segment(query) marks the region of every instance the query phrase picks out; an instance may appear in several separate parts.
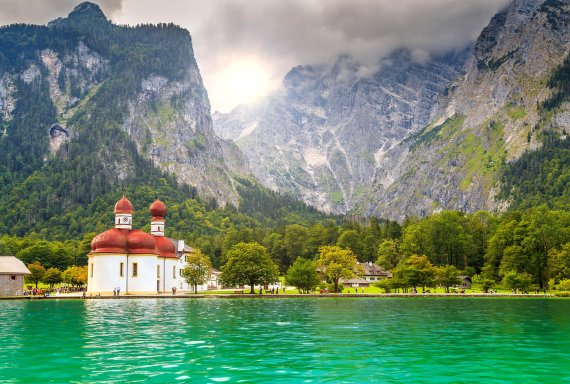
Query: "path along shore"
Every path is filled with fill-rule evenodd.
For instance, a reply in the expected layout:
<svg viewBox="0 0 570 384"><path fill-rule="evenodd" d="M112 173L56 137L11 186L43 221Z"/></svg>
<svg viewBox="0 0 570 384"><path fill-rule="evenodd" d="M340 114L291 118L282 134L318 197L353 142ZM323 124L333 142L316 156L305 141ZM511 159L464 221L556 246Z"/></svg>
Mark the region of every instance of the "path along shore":
<svg viewBox="0 0 570 384"><path fill-rule="evenodd" d="M198 299L217 298L230 299L241 298L264 299L293 298L401 298L551 298L556 296L549 294L519 294L497 293L426 293L422 294L402 293L369 294L261 294L199 294L186 294L180 293L175 295L169 294L138 295L134 294L122 294L119 296L106 295L94 296L87 295L84 299L81 293L74 293L72 294L67 294L44 296L10 296L0 297L0 300L64 300L68 299L95 300L147 299Z"/></svg>

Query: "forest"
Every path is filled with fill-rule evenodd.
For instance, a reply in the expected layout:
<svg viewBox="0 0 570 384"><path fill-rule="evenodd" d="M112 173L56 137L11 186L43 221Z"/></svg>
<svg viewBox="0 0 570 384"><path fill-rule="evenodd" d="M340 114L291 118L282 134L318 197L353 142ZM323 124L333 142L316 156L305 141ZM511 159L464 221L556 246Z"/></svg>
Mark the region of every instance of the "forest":
<svg viewBox="0 0 570 384"><path fill-rule="evenodd" d="M360 262L374 262L391 271L414 256L426 256L434 266L452 266L465 275L483 277L498 282L510 273L527 274L532 277L532 283L540 289L554 287L561 281L570 279L570 212L551 210L542 206L522 212L514 211L498 215L483 211L471 214L454 211L443 211L424 218L410 218L401 223L373 218L357 220L311 217L299 221L294 216L277 223L264 223L232 209L224 210L218 209L206 210L204 204L196 200L189 200L180 205L173 204L166 219L166 235L183 239L209 257L214 267L219 268L226 263L226 254L237 244L256 242L262 245L283 274L299 257L316 261L320 247L331 245L350 250ZM90 242L95 233L87 233L80 240L48 241L31 234L22 237L6 235L0 236L0 253L15 255L26 263L38 262L45 268L55 268L62 270L74 265L86 265ZM142 227L148 231L150 216L138 210L135 215L136 221L141 222L141 216L146 216L147 223ZM288 223L287 219L294 219L297 223Z"/></svg>

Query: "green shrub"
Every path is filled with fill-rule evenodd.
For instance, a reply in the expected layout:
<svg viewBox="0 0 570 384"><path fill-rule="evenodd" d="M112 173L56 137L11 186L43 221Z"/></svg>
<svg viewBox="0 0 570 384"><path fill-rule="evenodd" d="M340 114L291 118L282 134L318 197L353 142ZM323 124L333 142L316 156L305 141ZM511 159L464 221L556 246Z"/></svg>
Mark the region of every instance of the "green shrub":
<svg viewBox="0 0 570 384"><path fill-rule="evenodd" d="M388 279L384 279L382 280L377 282L373 284L374 286L379 288L384 289L385 293L391 293L391 281Z"/></svg>
<svg viewBox="0 0 570 384"><path fill-rule="evenodd" d="M564 279L566 280L561 280L556 286L556 290L561 291L570 291L570 279Z"/></svg>

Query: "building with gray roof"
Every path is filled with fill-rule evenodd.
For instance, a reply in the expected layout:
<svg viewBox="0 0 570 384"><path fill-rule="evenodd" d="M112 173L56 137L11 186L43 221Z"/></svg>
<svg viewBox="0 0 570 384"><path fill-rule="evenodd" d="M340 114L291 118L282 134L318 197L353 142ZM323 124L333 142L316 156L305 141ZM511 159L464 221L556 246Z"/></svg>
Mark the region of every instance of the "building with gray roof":
<svg viewBox="0 0 570 384"><path fill-rule="evenodd" d="M0 296L11 296L23 292L24 288L24 276L31 273L21 260L13 256L0 256Z"/></svg>

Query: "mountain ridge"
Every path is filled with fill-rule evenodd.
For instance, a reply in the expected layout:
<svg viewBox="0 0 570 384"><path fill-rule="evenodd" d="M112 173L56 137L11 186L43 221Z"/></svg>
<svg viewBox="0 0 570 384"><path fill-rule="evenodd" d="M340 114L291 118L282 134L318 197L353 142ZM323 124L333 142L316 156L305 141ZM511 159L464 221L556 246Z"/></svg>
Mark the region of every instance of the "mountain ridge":
<svg viewBox="0 0 570 384"><path fill-rule="evenodd" d="M173 24L143 25L134 27L118 26L108 21L97 5L83 2L68 17L58 19L47 26L17 24L0 28L0 179L1 183L0 214L7 218L0 230L18 234L34 231L52 231L44 222L78 210L97 209L99 200L114 200L110 196L125 190L153 188L156 194L164 191L191 199L199 196L210 205L239 205L236 176L248 176L247 164L234 145L217 137L212 130L209 102L194 55L189 32ZM73 231L82 234L84 224ZM34 196L32 200L21 199L22 195Z"/></svg>
<svg viewBox="0 0 570 384"><path fill-rule="evenodd" d="M304 201L327 211L346 213L354 208L353 201L366 192L368 183L374 178L376 164L387 150L403 139L408 131L414 131L427 124L436 101L433 96L443 91L445 84L455 78L459 66L455 63L463 59L467 51L437 57L424 62L415 61L410 51L401 49L379 62L375 71L347 56L341 56L332 66L297 66L285 76L283 90L262 104L248 110L246 106L237 107L233 115L214 114L214 128L221 137L233 139L248 158L254 175L270 188L305 197ZM367 155L358 157L359 152Z"/></svg>
<svg viewBox="0 0 570 384"><path fill-rule="evenodd" d="M320 98L307 95L306 89L270 98L257 110L241 106L228 115L214 114L215 131L232 138L250 160L254 174L268 187L296 195L309 204L334 212L371 215L401 220L409 216L424 216L442 209L454 209L472 212L482 209L505 210L511 202L501 191L501 174L526 151L539 149L542 144L542 131L546 128L537 106L549 96L548 77L567 55L569 47L568 24L569 2L554 0L539 1L516 0L496 14L482 31L460 68L456 68L435 87L429 82L438 77L435 71L411 88L432 91L429 108L411 110L404 79L381 69L377 73L378 80L395 79L390 88L379 82L372 83L365 97L359 97L357 87L347 87L343 104L339 104L339 111L361 109L346 125L354 136L345 135L341 141L350 150L337 153L339 167L335 177L324 177L316 180L301 151L298 142L306 142L305 153L314 154L311 159L322 164L330 164L331 153L311 152L311 134L290 128L305 110L317 109L311 116L316 122L307 130L333 122L326 109L318 110ZM314 68L298 66L285 77L285 89L296 89L303 74L307 77L316 76ZM264 136L256 132L265 119L271 120L272 115L293 123L285 125L273 118L273 132ZM371 119L370 109L382 107L385 119ZM567 126L566 112L556 112L553 120ZM391 104L383 104L373 95L386 94ZM321 90L334 87L334 82L321 84ZM275 137L282 138L278 146L272 147ZM386 105L398 106L390 112ZM385 142L378 146L380 134ZM274 148L263 152L255 148ZM426 68L411 67L419 72ZM337 140L335 135L329 136L329 140Z"/></svg>

